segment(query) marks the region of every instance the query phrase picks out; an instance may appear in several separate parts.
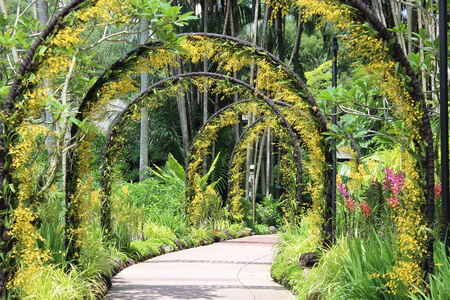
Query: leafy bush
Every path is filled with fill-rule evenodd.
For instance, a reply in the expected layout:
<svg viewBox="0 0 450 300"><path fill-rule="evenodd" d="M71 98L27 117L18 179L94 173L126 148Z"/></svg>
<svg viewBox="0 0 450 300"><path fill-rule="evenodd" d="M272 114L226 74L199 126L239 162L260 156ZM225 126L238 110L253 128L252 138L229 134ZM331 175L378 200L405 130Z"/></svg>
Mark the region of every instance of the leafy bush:
<svg viewBox="0 0 450 300"><path fill-rule="evenodd" d="M85 278L92 280L97 279L98 275L102 275L111 276L114 266L112 262L112 256L109 250L102 241L102 239L98 239L92 236L87 242L86 240L80 253L79 262L79 267L83 270Z"/></svg>
<svg viewBox="0 0 450 300"><path fill-rule="evenodd" d="M149 222L145 224L143 233L146 240L151 239L165 238L173 241L176 237L176 236L170 228L164 225L159 225L153 222Z"/></svg>
<svg viewBox="0 0 450 300"><path fill-rule="evenodd" d="M62 226L58 223L44 223L39 229L39 234L43 237L44 241L40 245L42 249L49 251L51 255L50 263L55 264L61 264L65 263L66 259L66 253L64 249L65 237L65 233Z"/></svg>
<svg viewBox="0 0 450 300"><path fill-rule="evenodd" d="M152 209L156 209L160 211L164 210L174 212L179 212L183 210L184 188L184 182L181 188L178 183L169 182L161 183L160 179L150 177L145 180L138 183L126 184L129 190L130 201L139 207L144 206L145 208L145 217L150 217Z"/></svg>
<svg viewBox="0 0 450 300"><path fill-rule="evenodd" d="M262 224L254 224L253 229L253 230L255 233L256 234L263 235L272 233L268 225Z"/></svg>
<svg viewBox="0 0 450 300"><path fill-rule="evenodd" d="M209 242L213 241L213 240L215 236L215 232L212 230L200 227L199 228L193 227L192 226L189 230L190 234L192 235L195 240L200 241Z"/></svg>
<svg viewBox="0 0 450 300"><path fill-rule="evenodd" d="M269 197L264 197L262 202L256 204L256 221L260 224L264 224L270 226L276 226L280 224L281 214L280 208L282 203L280 199L278 200L274 199L271 194Z"/></svg>
<svg viewBox="0 0 450 300"><path fill-rule="evenodd" d="M155 209L150 210L150 214L148 220L149 220L157 224L165 226L171 229L174 234L179 238L187 235L188 229L188 225L184 214L176 214L169 210L164 210L153 208Z"/></svg>
<svg viewBox="0 0 450 300"><path fill-rule="evenodd" d="M223 240L227 240L227 236L225 232L219 232L217 233L219 237L220 236Z"/></svg>
<svg viewBox="0 0 450 300"><path fill-rule="evenodd" d="M151 252L145 241L132 241L128 250L127 248L127 253L129 256L135 260L139 260L149 258Z"/></svg>
<svg viewBox="0 0 450 300"><path fill-rule="evenodd" d="M303 276L303 271L298 262L300 254L315 251L316 238L308 234L308 220L304 217L302 222L299 224L288 224L284 226L279 234L278 233L277 253L275 260L271 267L271 275L276 282L281 282L285 281L286 284L290 286L299 294L299 289L304 288L300 284L304 281ZM293 284L298 281L298 286Z"/></svg>
<svg viewBox="0 0 450 300"><path fill-rule="evenodd" d="M227 230L233 238L237 238L248 235L248 231L244 228L246 228L244 223L233 223L235 224L231 224L227 229Z"/></svg>
<svg viewBox="0 0 450 300"><path fill-rule="evenodd" d="M408 294L407 287L401 285L401 281L395 281L396 289L394 294L388 287L389 276L384 276L393 270L396 260L394 253L395 242L393 239L394 235L391 232L383 233L383 238L373 231L371 237L364 241L358 238L350 237L340 238L332 248L324 252L317 267L312 269L303 286L303 288L299 294L302 298L312 294L319 295L327 295L327 299L410 299L406 295Z"/></svg>

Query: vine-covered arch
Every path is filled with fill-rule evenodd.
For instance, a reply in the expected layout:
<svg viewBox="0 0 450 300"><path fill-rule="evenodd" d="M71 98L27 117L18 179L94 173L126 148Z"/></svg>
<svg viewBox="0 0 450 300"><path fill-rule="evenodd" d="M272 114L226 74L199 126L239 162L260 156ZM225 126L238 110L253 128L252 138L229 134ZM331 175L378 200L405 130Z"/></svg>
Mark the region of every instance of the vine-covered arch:
<svg viewBox="0 0 450 300"><path fill-rule="evenodd" d="M113 140L119 132L119 124L131 113L131 108L136 105L146 96L152 93L157 89L166 87L167 83L176 83L184 78L209 77L219 80L225 80L232 84L240 86L246 89L258 99L270 107L270 108L280 120L281 124L285 127L288 132L294 148L294 158L297 168L297 184L296 199L301 205L301 193L302 195L301 185L302 165L299 145L297 136L293 129L273 100L264 96L261 92L256 91L253 87L242 81L219 73L198 72L196 73L190 73L182 74L167 78L153 85L135 97L121 112L112 126L105 143L102 153L101 165L102 185L108 198L109 191L107 174L105 172L110 167L107 165L108 159L108 154ZM242 101L228 105L216 113L199 129L199 134L205 130L212 120L219 116L224 112L240 104L249 101ZM104 224L109 228L108 214L109 209L105 206L104 215L105 215ZM186 168L186 173L188 176L189 163L188 158ZM195 139L191 147L191 151L193 150ZM187 182L190 177L186 176ZM108 204L108 199L104 203Z"/></svg>
<svg viewBox="0 0 450 300"><path fill-rule="evenodd" d="M423 189L419 192L417 187L411 187L413 180L409 183L410 198L415 200L411 203L420 205L420 212L426 214L426 224L430 229L434 220L434 186L433 143L430 122L424 97L420 90L420 85L409 63L396 42L392 42L394 37L359 0L339 1L354 7L360 14L360 18L356 21L366 20L378 32L378 36L387 46L382 49L384 57L389 57L405 68L406 72L385 78L393 78L397 80L399 76L406 76L410 78L410 82L406 81L407 87L411 88L409 95L413 101L409 104L407 96L404 103L394 102L396 107L406 107L410 109L399 114L401 119L411 125L407 134L413 141L416 150L419 154L419 160L415 163L409 162L409 174L411 178L417 178ZM1 194L0 217L3 221L9 212L10 202L16 192L10 186L12 178L11 171L12 157L20 151L11 151L10 145L17 141L14 130L18 128L17 123L22 124L23 119L16 119L16 125L10 122L15 113L25 111L27 107L16 107L20 94L31 88L31 81L26 81L32 70L36 70L41 66L40 55L35 55L40 48L45 54L45 49L39 47L47 43L53 33L57 36L61 28L72 26L64 23L63 18L71 12L80 9L83 4L96 6L97 1L73 0L57 14L45 28L27 53L22 63L6 98L0 129L0 190ZM218 52L210 54L206 49L201 49L202 38L221 49L231 50L227 53L235 58L239 56L246 56L257 61L257 65L268 74L265 63L272 67L281 66L282 72L287 72L288 77L276 76L276 80L289 78L283 84L300 94L298 98L308 105L301 107L319 125L310 127L316 135L327 131L327 121L320 110L306 87L291 70L265 50L234 38L224 36L203 34L192 34L185 41L192 43L186 46L190 49L200 49L197 53L193 53L192 57L202 57L206 56L222 65L221 72L228 72L237 68L220 61ZM125 67L133 61L137 63L138 59L160 45L159 42L153 42L125 56L120 60L96 82L97 88L91 89L79 110L77 117L78 121L85 119L84 113L89 113L91 108L88 104L93 104L95 98L102 87L113 80L115 76L120 77ZM80 174L87 169L77 170L83 162L78 157L74 157L69 173L66 194L66 200L68 204L79 188L76 184ZM323 148L317 157L324 158L324 165L330 162L329 147L322 139L318 142ZM301 125L291 121L294 116L287 112L283 114L288 122L301 134L310 134ZM433 263L432 258L432 236L428 233L427 247L428 251L428 271L432 272ZM1 237L9 238L6 223L1 223ZM329 169L322 167L322 177L325 173L325 180L329 180ZM73 123L71 132L74 139L77 135L78 127ZM6 254L11 248L11 243L5 243L3 250ZM329 204L329 189L316 197L325 195ZM302 137L303 142L310 142L315 139ZM425 172L417 171L412 167L423 167ZM407 120L409 112L414 112L411 121ZM276 91L272 90L270 95L274 100ZM84 145L78 149L84 150L89 149ZM295 98L295 92L286 96ZM426 203L419 201L423 195ZM390 63L389 70L395 69ZM423 227L413 227L419 231ZM323 163L318 158L316 162ZM29 136L23 135L24 140ZM403 89L403 85L396 92ZM415 119L418 115L421 120ZM326 217L326 222L331 218ZM223 39L228 42L222 43ZM397 84L396 80L392 85ZM399 94L404 97L403 93Z"/></svg>
<svg viewBox="0 0 450 300"><path fill-rule="evenodd" d="M229 49L232 45L240 56L247 55L251 57L255 56L257 60L266 62L269 57L269 63L282 69L283 74L287 74L288 78L284 84L288 86L292 93L291 97L296 97L306 103L306 106L299 106L295 102L288 104L289 99L277 99L276 101L292 108L291 110L299 112L306 109L305 113L310 116L306 118L308 124L320 124L308 130L301 126L301 122L297 122L297 132L316 132L316 136L312 138L305 138L309 142L322 144L320 134L327 130L326 120L318 107L313 97L299 77L276 58L265 50L258 47L250 48L249 43L231 37L214 35L192 34L189 39L191 44L189 49L192 49L192 45L197 39L206 40L213 39L213 43L221 45L233 53L233 49ZM98 101L99 92L105 84L110 82L126 68L130 68L130 64L134 63L138 63L140 57L146 54L150 54L156 51L155 46L159 43L156 41L135 49L127 53L102 75L88 92L82 103L78 116L82 118L83 114L88 112L84 108L89 108ZM322 181L324 177L327 178L325 185L331 185L330 171L326 168L321 172L317 173L318 168L310 165L309 170L315 169L317 174L315 180ZM319 200L321 192L326 195L326 207L331 207L331 194L329 188L323 187L314 192ZM331 165L331 156L328 150L324 150L319 156L320 165L325 165L327 161ZM327 208L325 220L331 221L331 211ZM328 148L326 144L313 146L324 149ZM301 193L297 192L298 198L300 198ZM72 128L72 135L76 132ZM298 190L302 189L299 184ZM231 81L238 81L230 78ZM259 90L251 87L255 91ZM291 117L295 118L290 112ZM318 121L312 121L313 118ZM299 157L298 153L294 154ZM217 77L221 75L213 75ZM231 44L222 41L227 41Z"/></svg>

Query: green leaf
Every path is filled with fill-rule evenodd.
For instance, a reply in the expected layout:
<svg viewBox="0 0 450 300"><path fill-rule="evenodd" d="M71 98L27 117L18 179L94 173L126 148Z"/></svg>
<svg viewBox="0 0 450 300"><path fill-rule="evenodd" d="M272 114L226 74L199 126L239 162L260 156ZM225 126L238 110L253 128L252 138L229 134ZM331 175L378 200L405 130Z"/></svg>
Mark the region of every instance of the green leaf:
<svg viewBox="0 0 450 300"><path fill-rule="evenodd" d="M89 84L87 85L92 86L93 86L96 81L97 81L98 77L99 76L95 76L89 80Z"/></svg>
<svg viewBox="0 0 450 300"><path fill-rule="evenodd" d="M47 46L43 45L42 44L39 48L38 55L41 56L43 55L48 48Z"/></svg>
<svg viewBox="0 0 450 300"><path fill-rule="evenodd" d="M179 16L178 19L181 20L192 20L199 19L195 16L194 16L192 11L185 13Z"/></svg>
<svg viewBox="0 0 450 300"><path fill-rule="evenodd" d="M205 185L208 180L210 175L211 175L215 168L215 166L217 162L220 155L220 153L219 152L215 159L211 165L211 166L207 174L204 175L199 181L200 185L203 186Z"/></svg>
<svg viewBox="0 0 450 300"><path fill-rule="evenodd" d="M179 53L187 55L191 55L191 53L186 49L182 47L174 47L175 50Z"/></svg>
<svg viewBox="0 0 450 300"><path fill-rule="evenodd" d="M1 86L0 89L0 95L7 95L9 93L10 87L11 86Z"/></svg>
<svg viewBox="0 0 450 300"><path fill-rule="evenodd" d="M184 182L185 180L185 171L182 165L175 159L171 153L169 153L168 158L167 165L170 169L178 178Z"/></svg>
<svg viewBox="0 0 450 300"><path fill-rule="evenodd" d="M338 133L342 131L336 124L332 124L331 123L330 128L334 133Z"/></svg>
<svg viewBox="0 0 450 300"><path fill-rule="evenodd" d="M0 14L0 26L2 27L6 27L7 23L8 25L8 20L5 18L4 18L3 14Z"/></svg>
<svg viewBox="0 0 450 300"><path fill-rule="evenodd" d="M72 116L72 117L69 118L69 121L78 126L79 128L80 126L80 120L79 120L76 118Z"/></svg>

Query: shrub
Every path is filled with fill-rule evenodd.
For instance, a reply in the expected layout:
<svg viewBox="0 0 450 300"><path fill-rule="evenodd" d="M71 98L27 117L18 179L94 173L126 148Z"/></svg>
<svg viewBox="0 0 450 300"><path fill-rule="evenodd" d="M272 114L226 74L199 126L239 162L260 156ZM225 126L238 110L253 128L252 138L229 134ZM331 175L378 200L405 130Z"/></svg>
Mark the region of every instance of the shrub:
<svg viewBox="0 0 450 300"><path fill-rule="evenodd" d="M256 221L260 224L264 224L270 226L276 226L280 224L281 214L280 210L282 202L279 200L275 200L270 194L269 197L264 197L262 202L256 204Z"/></svg>
<svg viewBox="0 0 450 300"><path fill-rule="evenodd" d="M143 233L144 237L146 240L151 239L163 238L168 239L172 241L177 237L169 227L163 225L159 225L153 222L147 222L144 227L144 231Z"/></svg>
<svg viewBox="0 0 450 300"><path fill-rule="evenodd" d="M263 235L272 233L271 232L271 230L270 230L268 225L264 224L254 224L253 229L253 230L255 233L256 234Z"/></svg>

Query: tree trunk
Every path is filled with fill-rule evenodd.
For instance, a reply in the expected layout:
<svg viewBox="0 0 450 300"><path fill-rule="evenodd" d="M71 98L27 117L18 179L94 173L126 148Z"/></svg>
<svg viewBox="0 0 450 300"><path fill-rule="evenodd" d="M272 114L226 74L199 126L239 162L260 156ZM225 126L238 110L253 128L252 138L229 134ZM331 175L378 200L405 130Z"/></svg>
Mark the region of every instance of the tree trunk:
<svg viewBox="0 0 450 300"><path fill-rule="evenodd" d="M249 142L247 146L246 163L246 197L248 197L249 191L250 166L252 161L253 155L253 143ZM254 0L254 5L253 9L254 15L254 25L253 40L253 44L257 44L258 23L259 7L259 0ZM254 77L255 75L254 64L252 61L250 72L250 85L253 86L254 84ZM248 113L248 127L254 122L254 115L250 110Z"/></svg>
<svg viewBox="0 0 450 300"><path fill-rule="evenodd" d="M145 180L148 176L147 172L149 155L148 154L149 133L148 122L149 124L148 113L148 109L145 103L141 107L141 113L140 144L139 169L139 181ZM149 23L147 19L143 19L141 22L141 44L144 44L147 40L149 36L148 27L149 27ZM141 75L141 93L148 89L148 73L144 72Z"/></svg>
<svg viewBox="0 0 450 300"><path fill-rule="evenodd" d="M49 19L48 8L48 4L46 0L38 0L38 12L39 23L40 27L44 27L47 23ZM47 107L43 113L42 111L41 117L46 127L50 129L54 127L53 122L53 117L51 113L49 108ZM50 134L45 140L45 144L47 149L47 153L50 160L51 159L56 141L54 135ZM54 93L49 88L48 92L49 95Z"/></svg>
<svg viewBox="0 0 450 300"><path fill-rule="evenodd" d="M230 14L231 0L226 0L226 10L224 23L223 30L222 34L225 35L227 31L228 22L230 18Z"/></svg>
<svg viewBox="0 0 450 300"><path fill-rule="evenodd" d="M381 21L385 27L386 25L386 21L384 15L382 4L381 0L374 0L372 1L373 5L373 8L374 12Z"/></svg>
<svg viewBox="0 0 450 300"><path fill-rule="evenodd" d="M390 1L390 5L392 13L392 18L394 22L395 27L397 27L400 25L401 21L401 15L402 17L401 8L401 4L396 1L392 1L392 0ZM404 53L407 53L407 51L404 38L398 35L397 40L401 46L402 50L403 48Z"/></svg>
<svg viewBox="0 0 450 300"><path fill-rule="evenodd" d="M262 159L264 155L264 145L266 141L267 131L268 127L267 126L264 130L263 136L261 137L261 141L259 147L259 153L258 160L256 163L255 181L255 185L253 186L254 190L253 195L253 203L255 202L256 196L256 192L258 191L259 175L261 173ZM265 192L263 191L262 191L263 193Z"/></svg>
<svg viewBox="0 0 450 300"><path fill-rule="evenodd" d="M270 17L270 14L271 8L270 4L265 4L265 8L263 25L261 43L261 47L267 49L267 33L268 21Z"/></svg>
<svg viewBox="0 0 450 300"><path fill-rule="evenodd" d="M186 97L185 97L181 86L179 86L177 90L177 104L179 115L181 127L182 134L183 148L186 159L188 158L189 146L189 134L188 121L186 109ZM182 63L181 59L178 58L177 60L180 66L178 68L174 68L174 73L181 74L182 74Z"/></svg>

